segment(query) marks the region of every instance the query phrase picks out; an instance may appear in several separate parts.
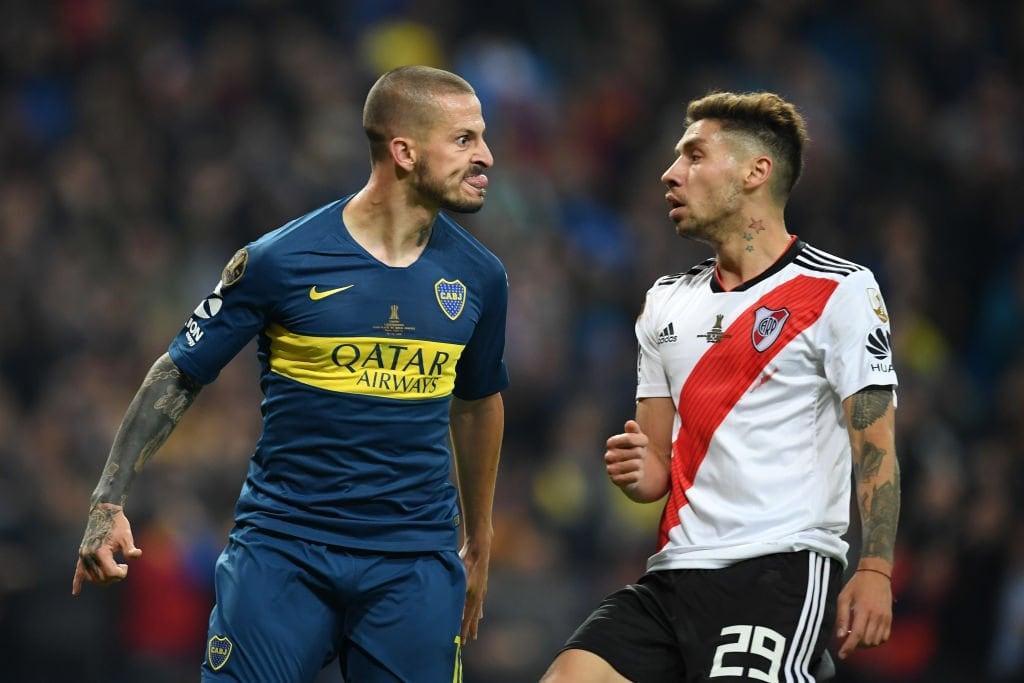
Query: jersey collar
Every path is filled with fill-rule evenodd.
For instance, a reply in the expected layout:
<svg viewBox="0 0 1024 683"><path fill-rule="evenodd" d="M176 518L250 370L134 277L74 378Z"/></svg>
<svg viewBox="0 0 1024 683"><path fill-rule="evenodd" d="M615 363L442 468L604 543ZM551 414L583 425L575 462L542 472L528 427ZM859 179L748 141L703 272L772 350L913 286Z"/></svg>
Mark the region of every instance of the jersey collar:
<svg viewBox="0 0 1024 683"><path fill-rule="evenodd" d="M779 272L793 261L806 247L806 243L799 239L794 235L788 248L769 268L757 276L727 291L732 292L745 291L768 278ZM710 285L713 292L722 293L727 292L721 285L717 273L717 264L710 280Z"/></svg>

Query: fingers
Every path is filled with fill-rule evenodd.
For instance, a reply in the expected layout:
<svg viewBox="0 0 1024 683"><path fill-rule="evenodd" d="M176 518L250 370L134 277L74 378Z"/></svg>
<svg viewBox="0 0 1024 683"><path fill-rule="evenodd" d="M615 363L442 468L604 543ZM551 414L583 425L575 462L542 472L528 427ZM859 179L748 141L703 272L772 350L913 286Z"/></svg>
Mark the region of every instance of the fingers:
<svg viewBox="0 0 1024 683"><path fill-rule="evenodd" d="M837 619L837 635L843 642L838 654L840 659L845 659L854 649L875 647L888 641L891 634L891 615L866 609L858 611L855 607L841 611L839 615L848 615L852 613L852 621L847 629L842 622L843 618Z"/></svg>
<svg viewBox="0 0 1024 683"><path fill-rule="evenodd" d="M850 628L842 632L839 637L844 640L838 652L838 658L844 659L861 644L862 636L864 629L863 620L855 612Z"/></svg>
<svg viewBox="0 0 1024 683"><path fill-rule="evenodd" d="M467 603L467 607L464 610L462 625L460 635L463 643L477 639L479 622L483 617L482 603L471 607Z"/></svg>
<svg viewBox="0 0 1024 683"><path fill-rule="evenodd" d="M850 622L851 608L849 594L844 590L839 595L837 607L836 634L838 638L842 639L846 637L850 631Z"/></svg>
<svg viewBox="0 0 1024 683"><path fill-rule="evenodd" d="M76 570L73 578L72 595L76 596L80 594L83 581L85 578L85 572L81 560L79 560L76 566Z"/></svg>
<svg viewBox="0 0 1024 683"><path fill-rule="evenodd" d="M113 553L109 548L102 546L93 552L81 551L76 567L72 588L72 595L77 596L86 582L104 586L124 580L128 573L128 565L124 563L117 563L114 558ZM122 552L126 559L135 559L142 556L142 550L136 547L129 536L126 543L129 547Z"/></svg>
<svg viewBox="0 0 1024 683"><path fill-rule="evenodd" d="M624 429L625 433L632 434L643 434L637 421L633 420L628 420L625 424Z"/></svg>

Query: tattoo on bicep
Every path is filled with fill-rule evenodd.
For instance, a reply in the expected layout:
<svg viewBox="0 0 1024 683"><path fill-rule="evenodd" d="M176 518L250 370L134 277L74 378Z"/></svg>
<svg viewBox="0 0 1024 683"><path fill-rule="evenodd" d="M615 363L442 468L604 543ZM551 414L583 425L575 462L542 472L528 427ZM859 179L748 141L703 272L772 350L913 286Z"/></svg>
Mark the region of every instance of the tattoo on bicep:
<svg viewBox="0 0 1024 683"><path fill-rule="evenodd" d="M184 376L172 363L167 363L163 368L159 369L155 367L151 370L143 380L142 387L144 388L169 380L177 381ZM170 364L170 367L165 366Z"/></svg>
<svg viewBox="0 0 1024 683"><path fill-rule="evenodd" d="M874 423L885 414L892 400L892 389L885 389L866 389L856 393L851 398L850 421L854 429L861 430L865 429Z"/></svg>

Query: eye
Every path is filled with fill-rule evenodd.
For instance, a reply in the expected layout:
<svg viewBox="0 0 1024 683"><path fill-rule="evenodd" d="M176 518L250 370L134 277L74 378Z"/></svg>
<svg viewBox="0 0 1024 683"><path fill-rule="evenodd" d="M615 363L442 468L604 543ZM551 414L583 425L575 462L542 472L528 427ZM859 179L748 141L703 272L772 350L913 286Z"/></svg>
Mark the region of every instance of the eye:
<svg viewBox="0 0 1024 683"><path fill-rule="evenodd" d="M456 138L457 143L461 146L465 146L469 140L470 135L463 134Z"/></svg>
<svg viewBox="0 0 1024 683"><path fill-rule="evenodd" d="M689 157L691 162L696 162L700 160L703 156L699 151L695 151L690 153Z"/></svg>

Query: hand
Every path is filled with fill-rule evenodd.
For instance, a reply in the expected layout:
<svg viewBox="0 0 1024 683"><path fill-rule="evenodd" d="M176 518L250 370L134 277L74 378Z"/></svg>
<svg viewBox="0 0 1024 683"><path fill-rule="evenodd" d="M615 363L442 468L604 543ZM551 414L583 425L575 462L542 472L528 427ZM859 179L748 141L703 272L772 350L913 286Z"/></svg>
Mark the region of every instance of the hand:
<svg viewBox="0 0 1024 683"><path fill-rule="evenodd" d="M483 617L483 603L487 590L489 567L489 551L483 552L475 550L468 543L463 546L459 553L465 565L467 578L466 596L461 631L461 642L464 644L477 638L478 623Z"/></svg>
<svg viewBox="0 0 1024 683"><path fill-rule="evenodd" d="M891 583L888 577L874 571L857 571L841 592L838 601L837 635L843 642L838 654L840 659L844 659L857 647L865 648L874 647L884 643L889 639L891 630L893 601Z"/></svg>
<svg viewBox="0 0 1024 683"><path fill-rule="evenodd" d="M73 582L72 595L79 595L84 581L103 586L123 580L127 575L128 569L127 564L115 562L114 553L120 551L125 559L134 559L142 556L142 550L135 547L129 522L123 512L121 506L108 503L99 503L90 510L88 522L80 549Z"/></svg>
<svg viewBox="0 0 1024 683"><path fill-rule="evenodd" d="M647 435L642 432L638 423L634 420L628 420L625 424L625 431L609 438L606 443L607 449L604 456L608 478L617 486L626 489L636 486L643 479L643 456L649 442Z"/></svg>

